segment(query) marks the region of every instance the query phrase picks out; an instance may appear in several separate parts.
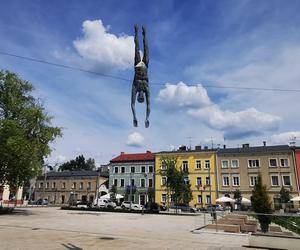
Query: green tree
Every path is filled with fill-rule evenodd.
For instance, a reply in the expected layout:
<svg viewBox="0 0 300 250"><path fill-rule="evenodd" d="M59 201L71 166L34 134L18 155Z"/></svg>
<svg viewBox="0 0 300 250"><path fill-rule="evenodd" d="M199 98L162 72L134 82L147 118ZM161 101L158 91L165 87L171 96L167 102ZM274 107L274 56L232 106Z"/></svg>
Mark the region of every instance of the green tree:
<svg viewBox="0 0 300 250"><path fill-rule="evenodd" d="M110 200L114 202L116 202L116 199L117 189L115 185L112 185L111 189L109 190L110 192Z"/></svg>
<svg viewBox="0 0 300 250"><path fill-rule="evenodd" d="M31 93L34 89L32 84L19 78L16 74L8 71L0 71L0 185L8 184L14 188L21 186L27 181L33 177L41 173L44 162L44 158L50 154L51 150L49 144L56 138L62 135L60 128L51 126L51 121L52 117L47 114L40 100L34 98Z"/></svg>
<svg viewBox="0 0 300 250"><path fill-rule="evenodd" d="M147 190L148 199L150 203L154 202L154 198L155 192L154 188L149 187Z"/></svg>
<svg viewBox="0 0 300 250"><path fill-rule="evenodd" d="M280 196L281 208L283 204L283 208L289 208L289 202L291 198L289 190L288 190L283 187L282 187L280 191Z"/></svg>
<svg viewBox="0 0 300 250"><path fill-rule="evenodd" d="M73 171L90 170L95 170L96 166L95 164L95 160L91 158L85 160L85 157L82 155L80 155L76 157L75 160L71 160L62 164L59 168L59 171Z"/></svg>
<svg viewBox="0 0 300 250"><path fill-rule="evenodd" d="M271 204L270 198L269 198L266 185L263 185L262 182L261 175L259 175L257 184L255 185L253 190L252 191L252 201L251 199L253 209L255 213L259 213L259 215L257 215L261 228L262 232L267 232L269 227L269 225L271 222L271 216L262 214L270 214L272 213Z"/></svg>
<svg viewBox="0 0 300 250"><path fill-rule="evenodd" d="M188 205L191 200L192 200L192 196L191 187L187 177L188 175L188 171L186 170L178 170L176 166L177 166L177 159L173 157L164 157L161 159L161 163L163 167L160 171L161 175L166 177L166 181L165 186L167 190L168 194L169 197L171 194L174 199L175 205L182 204L182 203Z"/></svg>
<svg viewBox="0 0 300 250"><path fill-rule="evenodd" d="M241 205L242 199L241 191L238 189L237 188L234 192L234 198L236 201L237 206L238 204L238 208L239 210Z"/></svg>

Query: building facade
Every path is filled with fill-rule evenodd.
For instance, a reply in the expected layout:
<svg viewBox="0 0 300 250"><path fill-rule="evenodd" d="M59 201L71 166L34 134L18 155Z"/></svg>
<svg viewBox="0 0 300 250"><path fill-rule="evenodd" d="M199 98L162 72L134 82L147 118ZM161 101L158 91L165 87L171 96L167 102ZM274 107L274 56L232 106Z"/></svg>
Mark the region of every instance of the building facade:
<svg viewBox="0 0 300 250"><path fill-rule="evenodd" d="M288 145L274 146L268 146L252 147L248 144L243 144L242 148L229 148L219 149L217 153L218 188L219 196L228 195L233 199L233 193L236 189L240 190L243 197L251 199L252 191L258 179L258 175L260 174L262 178L262 183L267 186L268 192L273 204L280 202L279 195L280 189L283 187L289 190L294 197L298 192L298 188L297 179L295 171L294 157L293 150Z"/></svg>
<svg viewBox="0 0 300 250"><path fill-rule="evenodd" d="M67 204L71 200L80 200L84 202L93 202L98 192L99 187L109 178L102 176L98 171L64 171L62 172L50 172L45 175L37 177L34 197L37 200L42 198L48 200L50 204Z"/></svg>
<svg viewBox="0 0 300 250"><path fill-rule="evenodd" d="M155 157L154 154L149 151L145 153L131 154L126 154L123 152L118 156L112 159L110 162L109 188L116 187L117 193L124 196L124 200L134 202L144 206L149 199L149 190L154 188L154 161Z"/></svg>
<svg viewBox="0 0 300 250"><path fill-rule="evenodd" d="M18 205L23 203L23 187L19 187L18 189L12 189L8 186L10 185L2 185L4 186L0 186L0 207L1 205L3 206L6 204L18 204Z"/></svg>
<svg viewBox="0 0 300 250"><path fill-rule="evenodd" d="M296 167L296 171L298 183L298 193L300 196L300 149L299 147L295 147L294 150L295 161Z"/></svg>
<svg viewBox="0 0 300 250"><path fill-rule="evenodd" d="M187 150L185 146L176 151L167 151L156 153L155 162L156 169L155 176L155 201L156 203L173 206L172 194L168 194L165 185L166 181L166 177L160 174L160 170L164 168L161 163L162 158L167 157L173 157L177 158L177 168L187 172L186 179L191 185L193 200L188 204L193 207L201 208L210 204L214 204L217 196L216 165L216 151L205 148L202 150L200 146L196 146L195 150Z"/></svg>

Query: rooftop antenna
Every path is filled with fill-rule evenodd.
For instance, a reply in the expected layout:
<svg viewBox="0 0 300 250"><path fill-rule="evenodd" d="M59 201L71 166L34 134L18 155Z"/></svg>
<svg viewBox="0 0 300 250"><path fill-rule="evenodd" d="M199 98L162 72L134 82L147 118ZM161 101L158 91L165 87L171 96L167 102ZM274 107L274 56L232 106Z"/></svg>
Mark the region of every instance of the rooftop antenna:
<svg viewBox="0 0 300 250"><path fill-rule="evenodd" d="M193 139L194 138L190 136L188 137L189 141L189 148L191 151L192 146L191 145Z"/></svg>
<svg viewBox="0 0 300 250"><path fill-rule="evenodd" d="M211 135L211 148L213 149L214 148L213 137Z"/></svg>
<svg viewBox="0 0 300 250"><path fill-rule="evenodd" d="M290 142L290 146L292 147L295 147L296 145L296 140L297 140L296 136L292 135L294 136L291 136L290 140L291 138Z"/></svg>

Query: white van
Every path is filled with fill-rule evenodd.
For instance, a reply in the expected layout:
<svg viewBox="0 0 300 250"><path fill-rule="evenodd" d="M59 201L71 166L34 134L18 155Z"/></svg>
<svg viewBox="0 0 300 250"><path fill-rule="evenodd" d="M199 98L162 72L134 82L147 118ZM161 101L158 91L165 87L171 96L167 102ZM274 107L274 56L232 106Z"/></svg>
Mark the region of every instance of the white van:
<svg viewBox="0 0 300 250"><path fill-rule="evenodd" d="M114 208L116 207L116 203L115 203L108 199L99 198L97 199L99 200L95 199L93 204L95 205L93 206L100 207L110 208Z"/></svg>

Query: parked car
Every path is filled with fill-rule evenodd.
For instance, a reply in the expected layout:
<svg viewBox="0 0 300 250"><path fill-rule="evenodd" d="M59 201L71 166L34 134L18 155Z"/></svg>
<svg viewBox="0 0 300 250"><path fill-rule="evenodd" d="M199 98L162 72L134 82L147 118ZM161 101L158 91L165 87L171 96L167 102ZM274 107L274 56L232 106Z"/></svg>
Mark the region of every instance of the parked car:
<svg viewBox="0 0 300 250"><path fill-rule="evenodd" d="M129 201L124 201L123 203L122 201L121 207L124 209L130 209L130 206L132 210L142 210L143 208L143 206L138 204L133 203Z"/></svg>
<svg viewBox="0 0 300 250"><path fill-rule="evenodd" d="M76 207L81 208L87 208L91 207L91 203L84 201L79 201L76 203Z"/></svg>
<svg viewBox="0 0 300 250"><path fill-rule="evenodd" d="M29 200L28 203L30 205L35 205L37 201L33 200Z"/></svg>
<svg viewBox="0 0 300 250"><path fill-rule="evenodd" d="M36 205L48 205L49 204L48 199L39 199L36 201Z"/></svg>
<svg viewBox="0 0 300 250"><path fill-rule="evenodd" d="M106 199L95 199L94 202L94 206L96 206L102 208L100 207L104 208L102 207L109 208L116 208L116 203L111 201L112 200Z"/></svg>
<svg viewBox="0 0 300 250"><path fill-rule="evenodd" d="M207 205L205 209L204 207L204 211L209 211L213 210L220 211L224 211L224 208L219 204L215 204L217 205Z"/></svg>

